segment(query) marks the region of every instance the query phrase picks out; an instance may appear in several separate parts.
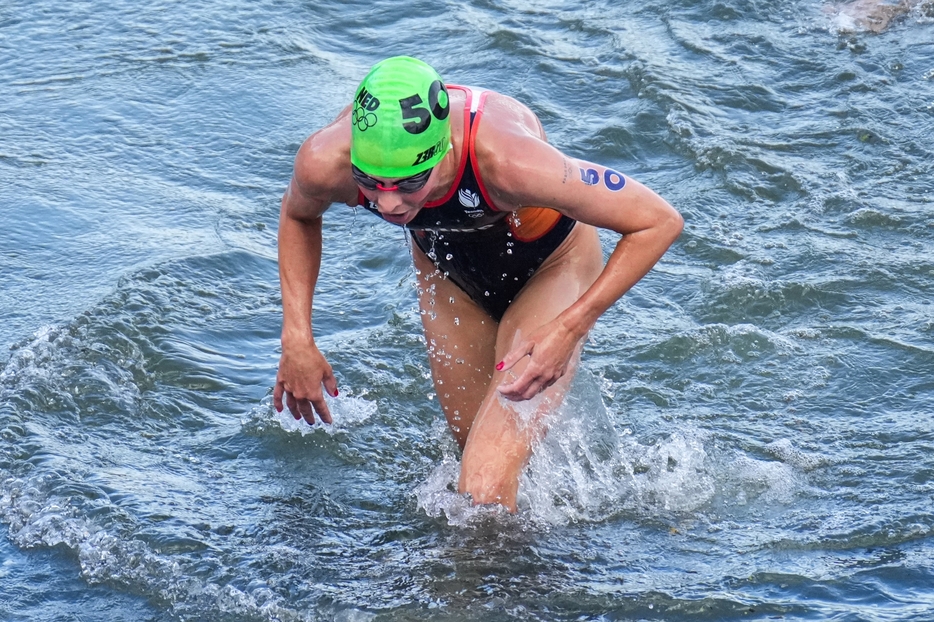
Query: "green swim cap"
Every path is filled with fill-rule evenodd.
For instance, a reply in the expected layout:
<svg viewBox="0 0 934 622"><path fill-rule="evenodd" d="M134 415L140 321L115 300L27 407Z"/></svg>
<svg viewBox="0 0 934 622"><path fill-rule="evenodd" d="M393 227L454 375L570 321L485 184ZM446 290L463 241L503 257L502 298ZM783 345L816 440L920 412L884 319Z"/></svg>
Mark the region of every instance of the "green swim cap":
<svg viewBox="0 0 934 622"><path fill-rule="evenodd" d="M387 178L408 177L433 167L445 156L450 147L450 104L447 91L440 77L434 69L422 61L410 57L400 56L387 59L375 65L357 88L353 106L351 136L351 162L367 174Z"/></svg>

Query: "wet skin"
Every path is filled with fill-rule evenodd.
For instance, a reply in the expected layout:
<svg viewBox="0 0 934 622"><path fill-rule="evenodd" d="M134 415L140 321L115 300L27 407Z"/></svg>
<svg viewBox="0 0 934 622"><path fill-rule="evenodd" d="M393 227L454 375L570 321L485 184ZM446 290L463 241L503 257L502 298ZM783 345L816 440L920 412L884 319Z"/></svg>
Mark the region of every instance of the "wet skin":
<svg viewBox="0 0 934 622"><path fill-rule="evenodd" d="M463 451L459 488L478 504L497 503L515 512L519 478L536 441L548 428L547 418L564 396L578 361L581 345L595 321L654 265L680 233L683 221L676 211L655 193L627 176L624 185L599 181L623 178L597 164L569 158L547 143L539 121L527 107L508 97L491 92L475 140L476 166L495 205L506 212L528 205L551 207L579 221L567 239L540 267L510 305L500 322L495 321L450 281L443 278L419 249L411 249L419 283L419 301L435 388L450 429ZM362 189L350 176L350 109L306 140L296 158L295 171L282 201L279 235L279 260L283 307L282 354L273 397L277 409L288 406L296 419L332 421L322 389L335 396L338 390L333 371L314 343L312 324L312 299L320 265L322 216L332 203L356 204L359 191L375 203L382 217L395 224L409 223L427 202L442 198L455 182L462 151L464 97L460 92L451 97L452 149L435 167L426 185L416 193ZM623 235L604 265L596 227L612 230ZM585 183L583 172L591 170L598 183ZM376 178L389 188L397 180ZM523 402L541 395L532 406Z"/></svg>

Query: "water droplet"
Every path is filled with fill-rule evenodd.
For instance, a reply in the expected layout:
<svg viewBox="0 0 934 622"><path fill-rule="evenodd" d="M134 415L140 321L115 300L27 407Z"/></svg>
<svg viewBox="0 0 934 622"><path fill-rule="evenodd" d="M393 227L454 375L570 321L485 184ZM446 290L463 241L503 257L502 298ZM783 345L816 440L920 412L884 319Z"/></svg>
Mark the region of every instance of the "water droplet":
<svg viewBox="0 0 934 622"><path fill-rule="evenodd" d="M490 292L488 291L484 291L484 295L488 297L490 296Z"/></svg>
<svg viewBox="0 0 934 622"><path fill-rule="evenodd" d="M456 303L455 302L455 298L453 296L449 298L449 302L452 304Z"/></svg>
<svg viewBox="0 0 934 622"><path fill-rule="evenodd" d="M452 258L453 260L453 255L449 253L446 256L446 258L449 262Z"/></svg>
<svg viewBox="0 0 934 622"><path fill-rule="evenodd" d="M454 320L454 324L457 326L459 326L460 322L459 317L455 317Z"/></svg>

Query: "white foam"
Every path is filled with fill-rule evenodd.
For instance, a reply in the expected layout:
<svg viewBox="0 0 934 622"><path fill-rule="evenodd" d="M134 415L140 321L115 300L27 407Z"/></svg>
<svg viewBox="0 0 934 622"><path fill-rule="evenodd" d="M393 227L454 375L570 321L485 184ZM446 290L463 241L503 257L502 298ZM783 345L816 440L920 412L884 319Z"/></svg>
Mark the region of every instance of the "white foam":
<svg viewBox="0 0 934 622"><path fill-rule="evenodd" d="M51 360L54 354L56 342L60 337L61 330L53 326L44 326L36 332L31 342L15 350L0 374L0 384L10 384L25 374L35 374L40 371L42 362Z"/></svg>
<svg viewBox="0 0 934 622"><path fill-rule="evenodd" d="M804 471L809 471L819 467L830 463L830 459L826 456L813 453L808 453L796 448L790 439L779 439L767 445L765 449L768 453L777 459L797 469Z"/></svg>
<svg viewBox="0 0 934 622"><path fill-rule="evenodd" d="M282 412L277 412L274 407L271 396L264 399L241 422L244 426L257 431L263 430L272 424L289 433L296 433L303 436L320 431L332 435L355 428L372 418L378 411L377 404L357 395L345 394L338 398L324 397L333 419L331 424L324 424L318 418L313 426L302 419L296 420L288 409L284 408Z"/></svg>
<svg viewBox="0 0 934 622"><path fill-rule="evenodd" d="M765 505L784 504L790 503L801 486L797 474L792 466L779 462L758 460L745 455L739 455L730 463L725 471L726 476L722 484L726 494L732 504L742 506L756 503Z"/></svg>

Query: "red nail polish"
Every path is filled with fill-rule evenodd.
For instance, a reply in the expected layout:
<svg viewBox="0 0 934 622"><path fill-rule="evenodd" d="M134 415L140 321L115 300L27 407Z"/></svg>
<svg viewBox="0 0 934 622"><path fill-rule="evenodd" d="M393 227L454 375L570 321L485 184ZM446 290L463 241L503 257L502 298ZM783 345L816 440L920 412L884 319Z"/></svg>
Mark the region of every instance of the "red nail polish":
<svg viewBox="0 0 934 622"><path fill-rule="evenodd" d="M495 368L498 371L502 371L504 364L505 363L501 362L497 364Z"/></svg>
<svg viewBox="0 0 934 622"><path fill-rule="evenodd" d="M339 391L337 390L335 390L334 395L334 397L337 397L339 395Z"/></svg>

